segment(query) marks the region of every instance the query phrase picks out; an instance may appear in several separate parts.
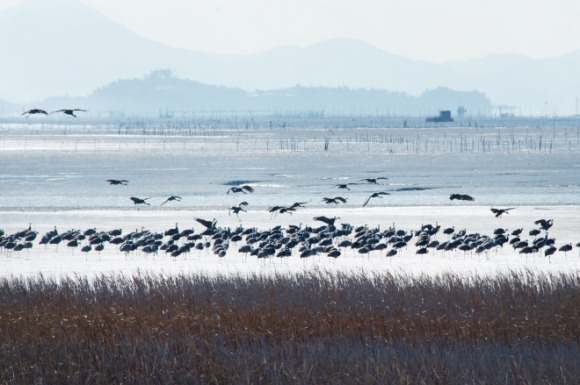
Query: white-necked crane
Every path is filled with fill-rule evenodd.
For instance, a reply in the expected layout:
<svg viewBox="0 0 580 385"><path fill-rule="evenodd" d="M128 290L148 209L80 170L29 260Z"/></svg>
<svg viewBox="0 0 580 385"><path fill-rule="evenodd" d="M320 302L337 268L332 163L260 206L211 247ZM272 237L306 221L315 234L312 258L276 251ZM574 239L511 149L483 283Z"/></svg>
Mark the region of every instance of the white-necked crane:
<svg viewBox="0 0 580 385"><path fill-rule="evenodd" d="M36 108L32 108L34 109L30 109L22 113L21 116L23 115L27 115L27 117L31 115L37 114L41 114L48 115L48 114L45 110Z"/></svg>
<svg viewBox="0 0 580 385"><path fill-rule="evenodd" d="M465 194L459 194L453 193L455 194L451 194L449 199L452 200L456 199L459 200L470 201L474 201L475 199L469 195Z"/></svg>
<svg viewBox="0 0 580 385"><path fill-rule="evenodd" d="M230 216L232 212L237 215L239 220L239 216L238 214L242 211L246 212L248 211L244 208L249 205L249 203L245 201L242 202L237 205L239 206L233 206L229 208L229 214Z"/></svg>
<svg viewBox="0 0 580 385"><path fill-rule="evenodd" d="M333 187L340 189L343 189L350 190L349 185L357 185L357 183L351 182L342 184L337 184Z"/></svg>
<svg viewBox="0 0 580 385"><path fill-rule="evenodd" d="M136 206L140 204L149 205L150 205L146 200L151 198L146 198L142 199L137 197L131 197L130 199L133 201Z"/></svg>
<svg viewBox="0 0 580 385"><path fill-rule="evenodd" d="M341 196L337 196L333 198L323 197L322 200L327 204L339 204L340 202L345 203L347 202L347 198L339 197Z"/></svg>
<svg viewBox="0 0 580 385"><path fill-rule="evenodd" d="M73 113L76 112L85 112L88 110L76 108L74 109L62 109L51 112L51 114L61 112L68 115L72 116L76 118L77 116Z"/></svg>
<svg viewBox="0 0 580 385"><path fill-rule="evenodd" d="M321 221L325 223L329 226L333 226L336 220L340 218L339 217L335 217L331 218L324 216L317 216L313 218L313 219L317 221Z"/></svg>
<svg viewBox="0 0 580 385"><path fill-rule="evenodd" d="M363 204L363 208L364 207L369 203L370 199L375 198L382 198L382 195L390 195L390 193L386 192L377 192L373 193L367 198Z"/></svg>
<svg viewBox="0 0 580 385"><path fill-rule="evenodd" d="M160 206L166 204L167 202L174 201L180 201L183 199L179 196L172 195L165 199L160 205Z"/></svg>
<svg viewBox="0 0 580 385"><path fill-rule="evenodd" d="M381 180L386 180L389 178L385 177L379 177L375 178L365 178L360 180L360 181L364 181L371 184L379 184L378 181Z"/></svg>
<svg viewBox="0 0 580 385"><path fill-rule="evenodd" d="M109 179L105 181L107 181L110 185L127 185L128 181L129 180L125 180Z"/></svg>
<svg viewBox="0 0 580 385"><path fill-rule="evenodd" d="M505 212L505 214L509 214L509 211L515 209L515 207L511 207L511 208L500 209L496 208L492 208L490 209L495 215L495 217L501 217Z"/></svg>
<svg viewBox="0 0 580 385"><path fill-rule="evenodd" d="M228 195L231 192L235 194L236 193L242 193L246 194L247 192L251 193L255 191L254 190L251 186L247 185L242 185L244 186L234 186L230 188L227 192Z"/></svg>

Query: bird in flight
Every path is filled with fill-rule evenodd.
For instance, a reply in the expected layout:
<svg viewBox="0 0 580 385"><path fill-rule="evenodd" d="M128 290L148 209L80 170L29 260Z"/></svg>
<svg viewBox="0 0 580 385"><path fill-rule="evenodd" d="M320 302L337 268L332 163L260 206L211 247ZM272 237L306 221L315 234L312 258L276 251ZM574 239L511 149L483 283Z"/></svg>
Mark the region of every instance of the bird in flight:
<svg viewBox="0 0 580 385"><path fill-rule="evenodd" d="M317 216L313 218L313 219L317 221L321 221L325 223L330 226L333 226L334 224L337 219L341 219L339 217L335 217L331 218L324 216Z"/></svg>
<svg viewBox="0 0 580 385"><path fill-rule="evenodd" d="M375 178L367 178L360 180L372 184L379 184L378 181L381 180L386 180L389 178L385 177L379 177Z"/></svg>
<svg viewBox="0 0 580 385"><path fill-rule="evenodd" d="M151 205L145 201L150 198L145 198L143 199L135 197L134 197L129 198L134 202L135 205L143 204L147 205Z"/></svg>
<svg viewBox="0 0 580 385"><path fill-rule="evenodd" d="M351 183L337 184L334 187L339 189L343 189L350 190L349 185L357 185L357 183L349 182Z"/></svg>
<svg viewBox="0 0 580 385"><path fill-rule="evenodd" d="M129 180L124 180L108 179L107 182L111 185L127 185L128 181Z"/></svg>
<svg viewBox="0 0 580 385"><path fill-rule="evenodd" d="M249 205L249 203L245 201L240 203L239 202L238 206L234 206L230 207L229 211L229 215L231 215L231 212L234 212L235 215L239 217L238 214L242 211L246 212L248 211L244 208Z"/></svg>
<svg viewBox="0 0 580 385"><path fill-rule="evenodd" d="M347 201L347 199L339 196L337 196L333 198L323 197L322 200L327 204L339 204L339 202L346 203Z"/></svg>
<svg viewBox="0 0 580 385"><path fill-rule="evenodd" d="M546 230L548 230L553 224L553 219L545 220L547 219L540 219L538 220L537 220L533 223L540 225L541 229Z"/></svg>
<svg viewBox="0 0 580 385"><path fill-rule="evenodd" d="M73 113L79 111L84 112L88 111L84 109L80 109L76 108L78 109L62 109L55 111L51 112L51 114L53 113L62 112L65 114L72 116L76 118L77 116Z"/></svg>
<svg viewBox="0 0 580 385"><path fill-rule="evenodd" d="M27 115L27 118L29 115L36 114L41 114L48 115L48 114L45 110L41 109L33 108L35 109L30 109L22 113L21 116L23 115Z"/></svg>
<svg viewBox="0 0 580 385"><path fill-rule="evenodd" d="M243 185L245 186L239 186L241 187L235 186L231 187L227 192L228 195L231 192L235 194L236 193L241 193L239 192L246 194L246 192L250 192L250 193L254 192L254 190L251 186L247 185Z"/></svg>
<svg viewBox="0 0 580 385"><path fill-rule="evenodd" d="M310 202L294 202L293 204L288 207L288 208L293 209L306 207L304 205Z"/></svg>
<svg viewBox="0 0 580 385"><path fill-rule="evenodd" d="M209 229L215 228L217 221L218 220L214 219L211 221L200 218L195 218L196 221L204 226Z"/></svg>
<svg viewBox="0 0 580 385"><path fill-rule="evenodd" d="M449 199L451 200L458 199L456 200L474 201L474 198L469 195L463 194L451 194Z"/></svg>
<svg viewBox="0 0 580 385"><path fill-rule="evenodd" d="M370 195L363 204L363 207L365 207L372 198L382 198L382 195L390 195L390 193L386 192L375 192Z"/></svg>
<svg viewBox="0 0 580 385"><path fill-rule="evenodd" d="M515 209L515 207L511 207L513 208L500 209L496 208L492 208L490 209L495 215L495 217L500 217L505 213L509 213L509 211Z"/></svg>
<svg viewBox="0 0 580 385"><path fill-rule="evenodd" d="M172 195L173 196L170 196L161 203L160 206L163 205L168 202L173 201L181 201L182 198L180 196L176 196Z"/></svg>
<svg viewBox="0 0 580 385"><path fill-rule="evenodd" d="M290 207L282 206L273 206L268 209L269 212L275 216L279 213L281 214L286 213L288 213L292 215L292 212L296 211L296 207L301 207L299 206L288 206Z"/></svg>

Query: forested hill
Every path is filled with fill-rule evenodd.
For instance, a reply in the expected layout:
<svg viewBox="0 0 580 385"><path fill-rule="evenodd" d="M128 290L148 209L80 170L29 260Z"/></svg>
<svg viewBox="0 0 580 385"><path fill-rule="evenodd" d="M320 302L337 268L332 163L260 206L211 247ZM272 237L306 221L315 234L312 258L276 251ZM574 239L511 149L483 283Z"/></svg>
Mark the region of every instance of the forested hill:
<svg viewBox="0 0 580 385"><path fill-rule="evenodd" d="M331 114L350 114L369 113L405 115L431 115L443 109L455 111L460 105L472 114L488 114L491 110L491 102L485 94L477 91L468 92L456 91L442 87L425 91L417 97L401 92L376 89L355 89L344 87L308 87L299 85L289 88L270 90L247 91L237 88L209 85L190 80L176 78L167 69L153 72L141 79L128 79L116 81L96 90L85 98L51 98L46 100L45 104L55 108L64 105L74 105L94 111L112 111L124 113L157 114L161 111L186 112L204 110L239 111L316 111Z"/></svg>

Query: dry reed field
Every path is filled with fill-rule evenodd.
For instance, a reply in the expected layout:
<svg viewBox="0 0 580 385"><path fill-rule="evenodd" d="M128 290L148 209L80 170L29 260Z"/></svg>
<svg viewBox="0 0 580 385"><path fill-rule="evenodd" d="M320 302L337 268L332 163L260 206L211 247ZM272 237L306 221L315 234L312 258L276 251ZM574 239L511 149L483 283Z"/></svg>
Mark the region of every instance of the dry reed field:
<svg viewBox="0 0 580 385"><path fill-rule="evenodd" d="M580 376L580 278L578 273L543 274L526 271L491 277L468 276L452 274L415 276L384 274L313 272L272 276L137 275L131 276L68 277L58 280L37 276L33 278L3 278L0 283L0 383L7 384L121 384L387 384L575 384Z"/></svg>

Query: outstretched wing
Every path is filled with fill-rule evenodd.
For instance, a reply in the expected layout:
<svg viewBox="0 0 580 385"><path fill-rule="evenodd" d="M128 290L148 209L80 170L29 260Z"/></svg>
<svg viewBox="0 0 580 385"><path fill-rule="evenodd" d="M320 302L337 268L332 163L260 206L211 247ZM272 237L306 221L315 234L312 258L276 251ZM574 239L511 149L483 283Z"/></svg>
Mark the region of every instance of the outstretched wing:
<svg viewBox="0 0 580 385"><path fill-rule="evenodd" d="M109 184L114 185L119 185L117 184L126 185L128 182L128 180L123 180L110 179L106 180Z"/></svg>
<svg viewBox="0 0 580 385"><path fill-rule="evenodd" d="M247 191L251 193L255 191L254 190L251 186L247 185L243 185L245 186L242 186L242 189Z"/></svg>
<svg viewBox="0 0 580 385"><path fill-rule="evenodd" d="M333 223L334 221L334 219L332 218L328 218L324 216L317 216L312 218L315 220L320 221L321 221L329 225Z"/></svg>
<svg viewBox="0 0 580 385"><path fill-rule="evenodd" d="M215 226L216 220L210 221L200 218L195 218L195 220L207 228L211 228Z"/></svg>

